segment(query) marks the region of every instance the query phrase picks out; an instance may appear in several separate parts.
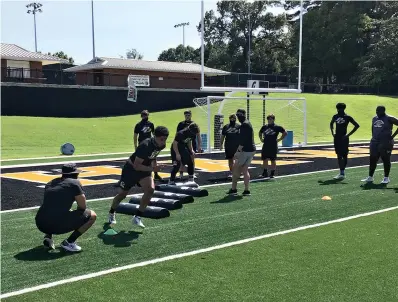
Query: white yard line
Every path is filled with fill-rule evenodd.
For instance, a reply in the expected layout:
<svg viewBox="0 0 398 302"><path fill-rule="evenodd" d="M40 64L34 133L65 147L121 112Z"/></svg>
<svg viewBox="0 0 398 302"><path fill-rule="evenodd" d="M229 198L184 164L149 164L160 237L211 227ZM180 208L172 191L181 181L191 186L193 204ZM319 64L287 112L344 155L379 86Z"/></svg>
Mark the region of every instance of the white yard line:
<svg viewBox="0 0 398 302"><path fill-rule="evenodd" d="M0 295L0 299L16 296L32 292L57 286L84 280L106 275L109 274L122 271L164 262L168 261L210 252L226 248L264 239L278 236L328 225L347 221L359 218L378 214L398 209L398 206L380 210L354 215L320 223L309 225L307 225L295 228L245 239L205 248L183 253L176 254L141 262L123 266L88 274L78 276L66 279L44 284Z"/></svg>
<svg viewBox="0 0 398 302"><path fill-rule="evenodd" d="M273 181L275 181L280 178L284 178L298 176L308 175L327 172L335 171L339 171L339 169L327 169L329 170L315 171L307 172L277 176L277 178ZM39 207L40 206L35 206L33 207L21 208L8 210L0 211L1 214L6 213L23 211L30 210L38 209ZM232 183L230 182L224 182L226 183L221 183L206 185L201 186L201 188L206 188L220 186L230 185ZM95 199L91 199L87 200L87 202L94 201L98 201L110 199L114 197L115 196L112 196L108 197ZM358 166L346 168L346 170L354 169L359 168L368 167L368 165L360 165L362 166ZM263 179L254 179L250 181L252 183L262 181L266 181ZM396 162L392 162L392 164L394 164L398 163L398 161ZM243 183L243 179L242 181L238 181L238 183ZM126 197L130 197L133 195L129 195ZM366 176L368 175L364 175L364 179ZM383 164L379 164L377 165L381 165Z"/></svg>

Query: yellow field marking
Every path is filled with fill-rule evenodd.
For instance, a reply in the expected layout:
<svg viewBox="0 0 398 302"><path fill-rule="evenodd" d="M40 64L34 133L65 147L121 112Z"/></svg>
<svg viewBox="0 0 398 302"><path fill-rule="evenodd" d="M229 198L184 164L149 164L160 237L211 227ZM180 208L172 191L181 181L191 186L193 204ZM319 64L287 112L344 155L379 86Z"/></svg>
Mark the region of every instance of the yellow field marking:
<svg viewBox="0 0 398 302"><path fill-rule="evenodd" d="M79 174L79 179L83 186L99 185L115 183L118 181L119 177L112 179L108 178L104 179L87 179L87 177L117 175L115 176L120 176L121 172L121 168L114 166L91 166L89 167L82 167L83 172ZM45 184L56 178L62 176L59 174L52 174L46 171L30 171L26 172L5 173L0 176L5 178L37 183ZM160 173L158 174L162 177L168 177L170 173Z"/></svg>

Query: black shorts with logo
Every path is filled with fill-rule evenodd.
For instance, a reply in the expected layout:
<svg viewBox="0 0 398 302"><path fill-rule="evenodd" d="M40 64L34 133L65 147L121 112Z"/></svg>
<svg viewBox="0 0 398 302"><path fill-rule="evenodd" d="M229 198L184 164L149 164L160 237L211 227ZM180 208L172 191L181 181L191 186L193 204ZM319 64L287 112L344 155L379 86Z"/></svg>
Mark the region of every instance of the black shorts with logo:
<svg viewBox="0 0 398 302"><path fill-rule="evenodd" d="M370 144L370 156L375 157L377 157L391 155L394 145L394 141L392 139L391 141L379 142L375 142L371 141Z"/></svg>
<svg viewBox="0 0 398 302"><path fill-rule="evenodd" d="M184 165L188 165L193 164L192 158L191 155L192 155L187 147L178 147L181 158L181 164ZM171 148L171 157L173 165L176 165L177 163L176 154L173 148Z"/></svg>
<svg viewBox="0 0 398 302"><path fill-rule="evenodd" d="M339 156L347 156L349 152L349 138L347 137L335 136L334 139L334 143L335 153Z"/></svg>
<svg viewBox="0 0 398 302"><path fill-rule="evenodd" d="M52 214L51 212L39 210L35 218L37 228L44 234L63 234L71 232L78 229L86 223L90 219L91 215L91 211L87 209L85 210L78 210L70 211L60 214Z"/></svg>
<svg viewBox="0 0 398 302"><path fill-rule="evenodd" d="M277 160L278 146L277 144L264 144L262 148L261 155L261 159L264 160L268 159L272 161Z"/></svg>
<svg viewBox="0 0 398 302"><path fill-rule="evenodd" d="M128 162L126 162L123 167L121 176L117 186L121 188L121 189L125 191L129 191L133 186L139 185L139 182L143 179L147 177L151 177L152 173L148 171L139 171L135 170L133 166Z"/></svg>
<svg viewBox="0 0 398 302"><path fill-rule="evenodd" d="M226 159L230 159L234 158L235 155L238 148L238 146L237 145L231 146L226 145L225 148L225 157Z"/></svg>

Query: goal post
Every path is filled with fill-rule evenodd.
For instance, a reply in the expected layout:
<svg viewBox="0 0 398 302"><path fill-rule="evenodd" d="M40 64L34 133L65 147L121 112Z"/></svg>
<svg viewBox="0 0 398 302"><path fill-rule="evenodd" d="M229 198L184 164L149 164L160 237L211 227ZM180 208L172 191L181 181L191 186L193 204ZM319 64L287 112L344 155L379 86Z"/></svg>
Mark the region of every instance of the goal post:
<svg viewBox="0 0 398 302"><path fill-rule="evenodd" d="M205 135L206 139L203 145L208 153L219 150L221 146L221 133L223 126L229 123L229 115L236 113L237 109L245 109L247 116L253 127L254 131L254 136L257 147L261 147L261 142L259 138L258 133L261 128L267 122L265 117L269 114L274 114L276 118L274 123L281 126L292 136L292 146L305 146L307 143L307 127L306 104L306 99L301 97L291 97L287 98L277 97L269 97L266 95L259 95L233 96L233 91L225 96L210 96L199 98L195 98L193 101L197 109L195 120L199 121L202 135Z"/></svg>

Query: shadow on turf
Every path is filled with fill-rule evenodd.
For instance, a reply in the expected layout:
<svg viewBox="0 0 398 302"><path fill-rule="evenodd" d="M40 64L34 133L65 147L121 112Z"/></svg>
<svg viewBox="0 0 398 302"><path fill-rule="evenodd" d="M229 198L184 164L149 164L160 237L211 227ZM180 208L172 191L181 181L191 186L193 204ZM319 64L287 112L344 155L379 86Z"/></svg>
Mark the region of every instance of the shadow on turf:
<svg viewBox="0 0 398 302"><path fill-rule="evenodd" d="M134 243L131 241L138 239L142 232L131 231L125 232L127 231L120 231L115 235L104 235L104 232L110 228L110 227L109 223L104 223L103 228L103 232L99 233L97 237L101 239L105 245L114 245L114 247L128 247L132 245Z"/></svg>
<svg viewBox="0 0 398 302"><path fill-rule="evenodd" d="M330 179L328 180L324 180L326 181L320 180L318 180L319 185L326 185L341 184L347 184L346 182L342 182L343 180Z"/></svg>
<svg viewBox="0 0 398 302"><path fill-rule="evenodd" d="M226 196L218 200L210 202L212 204L227 203L232 202L234 201L243 199L243 196L241 195L234 196L232 195L226 195Z"/></svg>
<svg viewBox="0 0 398 302"><path fill-rule="evenodd" d="M396 193L398 193L398 188L390 188L385 184L378 184L370 183L366 183L359 186L364 190L371 190L375 189L384 190L395 190Z"/></svg>
<svg viewBox="0 0 398 302"><path fill-rule="evenodd" d="M61 248L56 248L55 250L51 251L50 251L46 248L44 246L40 245L40 246L35 247L25 251L19 253L14 256L15 259L23 261L44 261L49 260L58 259L62 257L71 255L74 253L69 253L64 250Z"/></svg>

